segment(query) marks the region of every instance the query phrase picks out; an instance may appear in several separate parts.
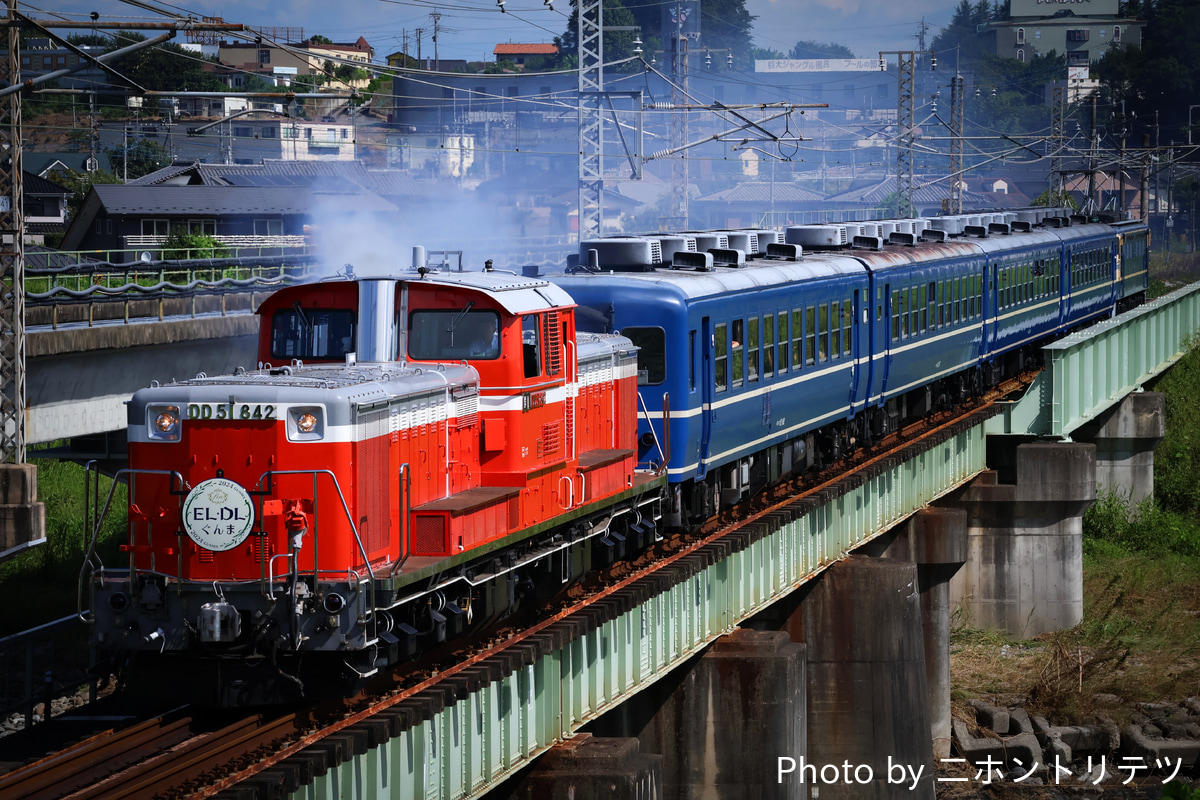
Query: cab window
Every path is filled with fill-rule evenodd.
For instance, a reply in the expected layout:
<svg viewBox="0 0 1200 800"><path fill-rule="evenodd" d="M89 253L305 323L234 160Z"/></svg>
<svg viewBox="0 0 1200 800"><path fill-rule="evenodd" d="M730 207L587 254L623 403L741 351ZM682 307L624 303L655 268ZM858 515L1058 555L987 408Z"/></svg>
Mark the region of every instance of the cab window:
<svg viewBox="0 0 1200 800"><path fill-rule="evenodd" d="M417 310L410 313L408 344L408 355L412 360L433 361L491 360L500 358L499 335L499 314L490 310L452 309Z"/></svg>
<svg viewBox="0 0 1200 800"><path fill-rule="evenodd" d="M541 376L541 345L538 321L538 315L529 315L522 318L522 346L524 370L524 378L530 378Z"/></svg>
<svg viewBox="0 0 1200 800"><path fill-rule="evenodd" d="M270 354L275 358L294 359L341 359L355 348L356 312L344 309L323 309L303 308L297 302L293 307L276 311L272 318Z"/></svg>

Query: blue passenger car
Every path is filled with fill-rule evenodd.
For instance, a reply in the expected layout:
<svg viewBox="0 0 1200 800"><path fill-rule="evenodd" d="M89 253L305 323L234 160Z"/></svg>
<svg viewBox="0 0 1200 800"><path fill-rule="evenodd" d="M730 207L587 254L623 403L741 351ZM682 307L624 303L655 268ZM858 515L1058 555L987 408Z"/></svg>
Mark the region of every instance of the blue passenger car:
<svg viewBox="0 0 1200 800"><path fill-rule="evenodd" d="M1061 209L1024 214L989 215L986 224L941 218L942 227L927 233L921 220L863 224L853 236L837 226L804 226L788 229L786 245L772 232L715 232L601 239L582 243L579 263L588 265L555 279L577 301L579 330L623 333L639 347L639 462L642 468L668 471L677 519L702 518L791 472L826 463L936 409L951 407L1035 363L1041 342L1145 298L1147 231L1141 223L1114 225L1090 222Z"/></svg>

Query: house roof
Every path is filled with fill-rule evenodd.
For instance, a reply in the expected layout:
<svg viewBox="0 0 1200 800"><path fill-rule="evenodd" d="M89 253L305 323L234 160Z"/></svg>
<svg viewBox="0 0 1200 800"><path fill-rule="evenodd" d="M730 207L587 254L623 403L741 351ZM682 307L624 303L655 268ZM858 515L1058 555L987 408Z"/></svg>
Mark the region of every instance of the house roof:
<svg viewBox="0 0 1200 800"><path fill-rule="evenodd" d="M832 203L878 206L885 202L888 195L897 191L897 181L893 176L870 186L854 189L827 198L827 202ZM913 202L927 204L938 203L950 197L950 187L944 181L913 189ZM986 198L979 193L964 191L962 195L964 206L981 207L986 205Z"/></svg>
<svg viewBox="0 0 1200 800"><path fill-rule="evenodd" d="M493 52L494 55L554 55L558 53L558 47L551 43L502 43L496 45Z"/></svg>
<svg viewBox="0 0 1200 800"><path fill-rule="evenodd" d="M825 203L826 197L820 193L809 190L795 184L780 182L773 186L768 182L744 183L697 198L697 202L750 203L766 205L773 200L777 203Z"/></svg>
<svg viewBox="0 0 1200 800"><path fill-rule="evenodd" d="M142 186L166 186L170 185L263 187L276 186L310 187L320 191L353 191L357 188L380 195L421 197L428 194L427 188L406 173L392 170L368 171L361 162L326 161L267 160L259 164L244 165L214 164L202 162L179 161L127 184Z"/></svg>
<svg viewBox="0 0 1200 800"><path fill-rule="evenodd" d="M114 184L92 186L106 212L112 215L160 214L164 216L192 214L239 215L255 214L270 215L306 215L314 212L322 201L347 202L349 210L370 212L398 210L394 205L375 195L358 192L324 192L311 187L281 186L143 186Z"/></svg>
<svg viewBox="0 0 1200 800"><path fill-rule="evenodd" d="M23 170L23 192L27 195L44 195L61 196L73 194L70 190L58 184L30 172Z"/></svg>
<svg viewBox="0 0 1200 800"><path fill-rule="evenodd" d="M71 222L62 246L66 250L78 249L97 215L174 217L183 216L227 217L234 216L320 216L323 212L335 208L344 213L399 214L399 208L384 198L357 185L349 186L350 191L327 191L318 184L305 186L161 185L98 184L91 187L79 212Z"/></svg>
<svg viewBox="0 0 1200 800"><path fill-rule="evenodd" d="M84 171L88 153L68 152L33 152L25 151L22 156L22 166L29 173L43 175L52 168L66 167L79 172Z"/></svg>

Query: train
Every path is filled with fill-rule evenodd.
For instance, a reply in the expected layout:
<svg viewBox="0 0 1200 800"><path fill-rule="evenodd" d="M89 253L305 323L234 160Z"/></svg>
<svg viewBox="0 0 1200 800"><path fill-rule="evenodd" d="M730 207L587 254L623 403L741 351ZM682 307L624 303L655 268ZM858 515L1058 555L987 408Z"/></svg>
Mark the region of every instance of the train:
<svg viewBox="0 0 1200 800"><path fill-rule="evenodd" d="M514 615L784 479L876 442L909 420L961 401L1034 364L1041 343L1145 299L1149 233L1144 224L1082 217L1064 208L789 228L605 237L583 241L564 272L435 269L416 246L411 267L376 276L354 275L280 289L258 307L259 337L255 368L144 388L128 402L129 465L115 476L128 487L127 565L101 565L94 538L80 580L81 611L103 664L120 665L143 690L156 681L200 704L241 707L292 701L342 685L351 686L462 636L497 629Z"/></svg>

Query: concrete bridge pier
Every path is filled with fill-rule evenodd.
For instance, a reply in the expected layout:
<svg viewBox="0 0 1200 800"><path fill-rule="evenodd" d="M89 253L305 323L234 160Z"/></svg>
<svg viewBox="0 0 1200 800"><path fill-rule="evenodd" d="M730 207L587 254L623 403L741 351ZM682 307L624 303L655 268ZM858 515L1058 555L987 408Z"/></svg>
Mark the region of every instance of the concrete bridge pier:
<svg viewBox="0 0 1200 800"><path fill-rule="evenodd" d="M1127 499L1131 510L1144 500L1154 495L1154 449L1165 435L1165 395L1156 391L1129 394L1118 404L1095 420L1080 427L1072 436L1076 441L1093 443L1096 447L1096 483L1098 492L1112 491Z"/></svg>
<svg viewBox="0 0 1200 800"><path fill-rule="evenodd" d="M674 800L755 800L759 798L796 799L806 797L794 771L779 776L780 758L801 762L805 754L805 647L791 642L787 634L740 629L715 641L704 653L588 727L595 735L638 737L642 752L662 757L663 792L659 797Z"/></svg>
<svg viewBox="0 0 1200 800"><path fill-rule="evenodd" d="M0 559L17 553L45 541L46 533L45 505L37 500L37 466L26 464L0 464Z"/></svg>
<svg viewBox="0 0 1200 800"><path fill-rule="evenodd" d="M806 797L834 800L841 798L899 798L927 800L934 799L933 756L918 571L916 563L852 555L828 568L781 622L793 640L806 642L808 657L807 763L815 768L804 776Z"/></svg>
<svg viewBox="0 0 1200 800"><path fill-rule="evenodd" d="M1020 639L1077 625L1083 618L1082 563L1082 514L1096 498L1096 446L1091 444L1035 442L1017 445L1006 465L1015 478L1015 483L1001 483L998 471L982 472L972 483L940 501L941 506L964 509L968 514L967 563L950 581L951 604L962 609L973 626L1004 631Z"/></svg>
<svg viewBox="0 0 1200 800"><path fill-rule="evenodd" d="M929 711L934 757L940 759L950 756L951 731L950 620L952 609L950 598L950 581L967 559L967 514L963 509L928 507L916 512L908 521L865 545L856 552L861 555L913 562L917 568Z"/></svg>
<svg viewBox="0 0 1200 800"><path fill-rule="evenodd" d="M639 741L635 738L602 738L583 733L575 736L542 755L530 769L507 788L506 796L511 800L659 800L662 796L662 758L639 752Z"/></svg>

